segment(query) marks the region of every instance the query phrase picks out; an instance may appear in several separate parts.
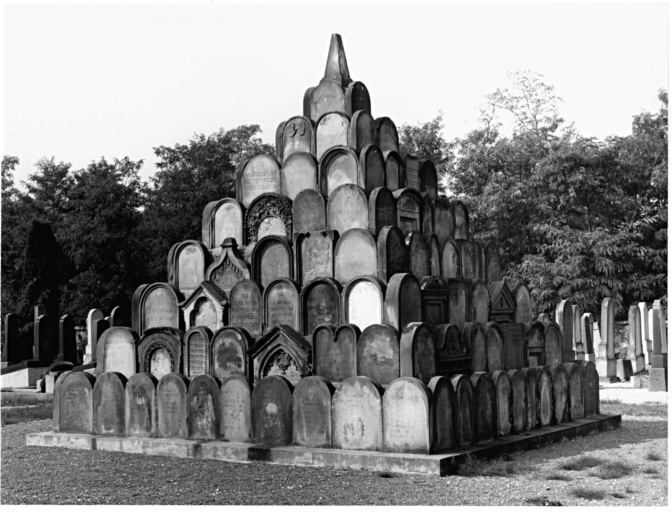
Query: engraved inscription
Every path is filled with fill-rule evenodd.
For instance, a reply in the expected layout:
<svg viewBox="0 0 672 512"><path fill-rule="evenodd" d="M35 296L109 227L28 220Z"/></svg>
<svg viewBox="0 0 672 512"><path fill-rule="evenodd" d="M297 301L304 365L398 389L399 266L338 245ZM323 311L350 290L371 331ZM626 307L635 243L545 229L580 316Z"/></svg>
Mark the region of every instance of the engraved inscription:
<svg viewBox="0 0 672 512"><path fill-rule="evenodd" d="M189 336L188 345L188 368L189 376L191 377L203 374L209 373L209 352L206 340L202 333L198 332L194 332Z"/></svg>
<svg viewBox="0 0 672 512"><path fill-rule="evenodd" d="M288 324L294 328L298 328L298 300L297 293L287 283L280 283L269 291L267 301L268 327L271 328L280 324Z"/></svg>
<svg viewBox="0 0 672 512"><path fill-rule="evenodd" d="M135 345L133 340L128 338L126 332L114 331L107 339L105 348L103 366L105 372L120 372L128 378L135 373L136 360L135 351Z"/></svg>
<svg viewBox="0 0 672 512"><path fill-rule="evenodd" d="M283 277L290 277L290 264L289 255L285 247L280 242L275 242L266 246L261 255L261 286L266 287L274 280Z"/></svg>
<svg viewBox="0 0 672 512"><path fill-rule="evenodd" d="M311 290L307 298L306 311L307 318L306 333L311 335L316 326L322 323L326 323L335 325L339 323L338 314L338 307L339 297L329 285L325 284L317 284Z"/></svg>
<svg viewBox="0 0 672 512"><path fill-rule="evenodd" d="M302 277L302 283L307 283L313 279L319 277L333 277L332 241L328 236L313 235L303 239L300 250Z"/></svg>
<svg viewBox="0 0 672 512"><path fill-rule="evenodd" d="M235 289L235 291L231 298L231 325L237 326L243 328L253 337L259 336L261 329L261 317L260 306L261 300L258 292L251 287L242 286Z"/></svg>
<svg viewBox="0 0 672 512"><path fill-rule="evenodd" d="M202 255L199 249L193 245L189 245L181 249L178 260L178 277L179 289L182 291L193 291L202 282L204 274L204 263Z"/></svg>

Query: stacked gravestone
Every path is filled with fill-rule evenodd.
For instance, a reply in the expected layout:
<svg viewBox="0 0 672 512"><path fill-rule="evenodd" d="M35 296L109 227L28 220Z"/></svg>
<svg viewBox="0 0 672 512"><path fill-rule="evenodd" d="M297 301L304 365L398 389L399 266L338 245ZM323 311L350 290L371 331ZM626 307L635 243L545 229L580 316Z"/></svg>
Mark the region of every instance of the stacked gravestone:
<svg viewBox="0 0 672 512"><path fill-rule="evenodd" d="M665 313L661 306L661 300L656 300L653 305L652 312L653 323L652 336L652 343L653 349L651 357L651 363L649 385L649 391L667 391L667 352L666 329Z"/></svg>

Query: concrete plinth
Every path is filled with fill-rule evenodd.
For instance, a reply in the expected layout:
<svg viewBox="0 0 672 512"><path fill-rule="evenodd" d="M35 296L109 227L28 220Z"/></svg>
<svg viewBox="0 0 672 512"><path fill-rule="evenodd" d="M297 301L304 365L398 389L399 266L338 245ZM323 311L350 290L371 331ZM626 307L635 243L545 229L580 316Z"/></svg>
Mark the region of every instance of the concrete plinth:
<svg viewBox="0 0 672 512"><path fill-rule="evenodd" d="M24 388L36 386L38 380L43 378L50 368L48 367L31 367L23 368L13 372L2 374L0 377L0 388Z"/></svg>
<svg viewBox="0 0 672 512"><path fill-rule="evenodd" d="M468 457L487 459L497 458L505 454L538 448L595 432L610 430L620 426L621 416L598 415L555 426L544 427L517 435L506 436L461 450L453 450L437 454L428 455L333 449L296 446L275 446L215 441L210 442L174 439L118 437L50 432L28 434L25 442L29 446L60 447L74 449L109 451L149 455L157 455L236 462L256 462L281 465L348 468L399 473L429 474L443 476L455 473L459 465Z"/></svg>

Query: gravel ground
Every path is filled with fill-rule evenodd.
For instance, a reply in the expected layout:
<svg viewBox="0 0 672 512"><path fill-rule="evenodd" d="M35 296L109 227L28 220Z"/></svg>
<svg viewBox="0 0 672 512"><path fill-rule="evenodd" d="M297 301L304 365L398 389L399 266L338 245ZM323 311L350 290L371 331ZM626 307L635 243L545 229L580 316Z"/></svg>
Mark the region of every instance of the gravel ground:
<svg viewBox="0 0 672 512"><path fill-rule="evenodd" d="M513 461L483 463L481 469L514 468L508 476L452 476L443 478L427 476L379 474L360 470L344 470L233 463L25 446L25 433L50 430L50 420L35 421L2 427L2 456L0 501L4 504L113 504L178 505L182 504L285 505L526 505L530 504L658 506L667 505L668 454L667 445L668 422L665 418L624 416L621 428L514 456ZM618 479L603 480L594 475L595 468L569 472L558 467L563 463L587 454L600 458L605 462L623 462L633 471ZM578 488L604 492L603 499L591 500L575 497L572 492ZM649 460L649 454L660 456L662 460ZM568 480L546 479L557 475Z"/></svg>

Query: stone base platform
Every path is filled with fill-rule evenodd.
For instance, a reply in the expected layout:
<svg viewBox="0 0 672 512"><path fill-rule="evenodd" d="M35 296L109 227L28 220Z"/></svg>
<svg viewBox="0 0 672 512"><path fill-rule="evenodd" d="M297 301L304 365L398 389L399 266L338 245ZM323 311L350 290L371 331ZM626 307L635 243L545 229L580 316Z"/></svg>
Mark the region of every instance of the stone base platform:
<svg viewBox="0 0 672 512"><path fill-rule="evenodd" d="M545 427L527 432L523 435L510 435L464 449L429 455L347 450L293 446L272 446L214 441L199 441L175 439L119 437L55 432L34 433L26 436L26 446L58 447L63 448L131 453L136 454L219 460L234 462L252 462L296 466L349 468L398 473L410 473L443 476L456 473L458 466L468 456L481 459L492 459L506 454L538 448L595 432L611 430L620 426L621 416L599 415L551 427Z"/></svg>

